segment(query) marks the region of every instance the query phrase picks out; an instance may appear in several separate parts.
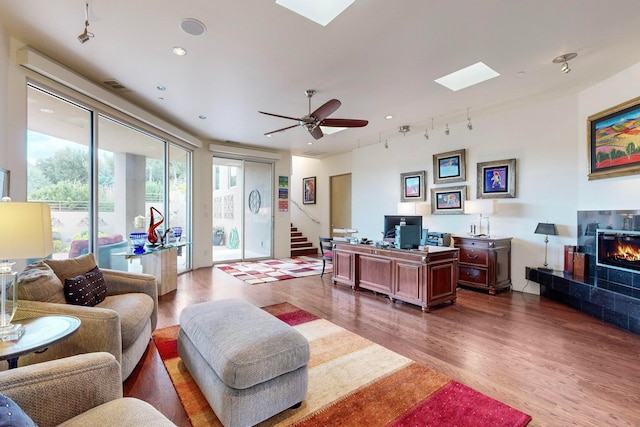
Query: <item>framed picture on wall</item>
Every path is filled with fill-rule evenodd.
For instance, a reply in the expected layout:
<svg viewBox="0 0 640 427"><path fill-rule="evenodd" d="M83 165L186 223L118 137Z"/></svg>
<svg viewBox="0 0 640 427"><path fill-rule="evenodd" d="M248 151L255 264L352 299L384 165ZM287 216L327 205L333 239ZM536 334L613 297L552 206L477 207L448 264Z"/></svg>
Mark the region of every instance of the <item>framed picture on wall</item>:
<svg viewBox="0 0 640 427"><path fill-rule="evenodd" d="M465 149L432 155L433 156L434 184L440 184L465 181L466 179L466 168Z"/></svg>
<svg viewBox="0 0 640 427"><path fill-rule="evenodd" d="M515 198L516 194L516 159L503 160L480 163L477 164L477 199Z"/></svg>
<svg viewBox="0 0 640 427"><path fill-rule="evenodd" d="M316 177L309 177L307 178L303 178L303 204L316 204Z"/></svg>
<svg viewBox="0 0 640 427"><path fill-rule="evenodd" d="M5 197L9 197L10 172L6 169L0 168L0 198Z"/></svg>
<svg viewBox="0 0 640 427"><path fill-rule="evenodd" d="M636 174L640 173L640 97L639 97L613 107L588 117L587 121L589 169L588 179L591 180Z"/></svg>
<svg viewBox="0 0 640 427"><path fill-rule="evenodd" d="M432 214L464 214L464 203L467 197L467 186L451 186L453 187L437 188L431 189L431 196Z"/></svg>
<svg viewBox="0 0 640 427"><path fill-rule="evenodd" d="M425 171L416 171L418 172L402 173L401 176L401 202L424 201L426 200L425 189Z"/></svg>

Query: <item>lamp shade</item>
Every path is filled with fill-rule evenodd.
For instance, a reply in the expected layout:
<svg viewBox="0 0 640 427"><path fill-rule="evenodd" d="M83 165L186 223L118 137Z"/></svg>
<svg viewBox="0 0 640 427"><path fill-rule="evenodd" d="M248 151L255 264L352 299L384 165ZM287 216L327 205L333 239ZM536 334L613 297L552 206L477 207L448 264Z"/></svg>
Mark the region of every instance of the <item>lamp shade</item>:
<svg viewBox="0 0 640 427"><path fill-rule="evenodd" d="M480 199L476 200L469 200L465 201L464 206L464 210L465 214L484 214L482 215L492 214L496 212L495 201L488 199Z"/></svg>
<svg viewBox="0 0 640 427"><path fill-rule="evenodd" d="M44 258L53 252L53 245L50 206L44 203L28 202L0 202L0 245L0 260L9 259Z"/></svg>
<svg viewBox="0 0 640 427"><path fill-rule="evenodd" d="M534 232L536 234L553 235L557 235L557 229L555 224L551 223L538 223L538 224Z"/></svg>

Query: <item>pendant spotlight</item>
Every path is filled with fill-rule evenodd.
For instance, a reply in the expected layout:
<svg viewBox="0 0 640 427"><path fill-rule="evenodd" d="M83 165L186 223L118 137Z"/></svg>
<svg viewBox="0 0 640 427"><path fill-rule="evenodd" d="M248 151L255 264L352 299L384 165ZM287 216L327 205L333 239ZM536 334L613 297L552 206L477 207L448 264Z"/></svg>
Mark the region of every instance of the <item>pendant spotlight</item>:
<svg viewBox="0 0 640 427"><path fill-rule="evenodd" d="M450 134L450 130L448 126L448 124L446 124L445 131L445 135L449 135Z"/></svg>
<svg viewBox="0 0 640 427"><path fill-rule="evenodd" d="M469 115L469 108L467 108L467 121L468 119L467 127L470 132L473 128L473 127L470 116Z"/></svg>
<svg viewBox="0 0 640 427"><path fill-rule="evenodd" d="M568 62L576 57L577 57L577 53L569 53L567 54L561 55L555 58L554 58L552 62L558 64L562 64L561 69L562 72L566 74L570 72L571 70L569 66Z"/></svg>
<svg viewBox="0 0 640 427"><path fill-rule="evenodd" d="M388 141L385 141L384 147L386 148L384 149L388 149L389 148Z"/></svg>
<svg viewBox="0 0 640 427"><path fill-rule="evenodd" d="M404 135L411 130L409 125L403 125L399 127L398 132L402 133Z"/></svg>
<svg viewBox="0 0 640 427"><path fill-rule="evenodd" d="M90 25L88 20L89 10L89 2L87 1L85 5L85 27L83 33L81 33L78 37L79 42L83 44L89 40L89 39L94 37L94 34L88 31L88 26Z"/></svg>
<svg viewBox="0 0 640 427"><path fill-rule="evenodd" d="M424 136L428 141L429 137L428 128L426 129L425 130ZM431 129L433 130L434 126L433 124L434 120L432 117L432 125Z"/></svg>

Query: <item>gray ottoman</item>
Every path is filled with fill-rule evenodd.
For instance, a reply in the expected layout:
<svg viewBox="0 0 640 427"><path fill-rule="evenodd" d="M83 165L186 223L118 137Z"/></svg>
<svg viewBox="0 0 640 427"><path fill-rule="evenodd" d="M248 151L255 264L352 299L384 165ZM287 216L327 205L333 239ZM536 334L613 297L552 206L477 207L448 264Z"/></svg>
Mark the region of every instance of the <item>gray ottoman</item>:
<svg viewBox="0 0 640 427"><path fill-rule="evenodd" d="M227 299L188 306L181 313L178 340L178 352L182 360L219 419L227 427L242 427L254 425L284 410L297 405L303 401L307 393L308 381L307 365L310 355L308 340L295 329L250 303L235 299Z"/></svg>

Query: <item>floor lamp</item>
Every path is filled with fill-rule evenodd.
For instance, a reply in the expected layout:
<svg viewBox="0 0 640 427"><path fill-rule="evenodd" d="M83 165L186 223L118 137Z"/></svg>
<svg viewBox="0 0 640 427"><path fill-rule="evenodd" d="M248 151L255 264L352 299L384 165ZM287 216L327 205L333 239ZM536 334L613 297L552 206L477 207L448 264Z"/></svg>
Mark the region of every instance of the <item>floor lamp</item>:
<svg viewBox="0 0 640 427"><path fill-rule="evenodd" d="M12 202L7 197L0 204L0 234L2 242L0 246L0 314L0 341L18 340L24 332L24 326L10 323L18 307L17 274L13 269L13 262L9 262L10 259L43 258L53 253L53 246L50 207L46 203L24 202Z"/></svg>
<svg viewBox="0 0 640 427"><path fill-rule="evenodd" d="M538 223L538 224L534 232L536 234L545 234L545 257L543 267L539 267L540 270L553 271L551 268L548 268L547 258L548 242L548 235L557 235L557 229L555 224L551 223Z"/></svg>

